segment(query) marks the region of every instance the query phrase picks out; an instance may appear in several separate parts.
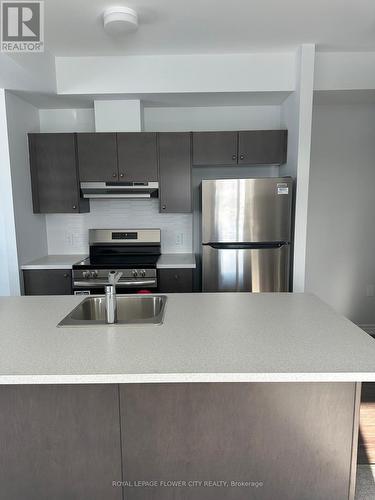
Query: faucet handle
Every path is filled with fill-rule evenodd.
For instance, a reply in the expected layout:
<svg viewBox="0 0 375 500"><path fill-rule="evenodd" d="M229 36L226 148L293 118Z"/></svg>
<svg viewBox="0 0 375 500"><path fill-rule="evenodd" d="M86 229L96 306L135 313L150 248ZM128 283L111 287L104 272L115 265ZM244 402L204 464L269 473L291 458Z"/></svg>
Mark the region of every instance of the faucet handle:
<svg viewBox="0 0 375 500"><path fill-rule="evenodd" d="M108 275L108 282L112 285L116 285L120 279L123 274L122 272L118 271L119 272L114 271L110 271Z"/></svg>
<svg viewBox="0 0 375 500"><path fill-rule="evenodd" d="M115 271L110 271L108 275L108 282L112 285L114 285L115 281Z"/></svg>

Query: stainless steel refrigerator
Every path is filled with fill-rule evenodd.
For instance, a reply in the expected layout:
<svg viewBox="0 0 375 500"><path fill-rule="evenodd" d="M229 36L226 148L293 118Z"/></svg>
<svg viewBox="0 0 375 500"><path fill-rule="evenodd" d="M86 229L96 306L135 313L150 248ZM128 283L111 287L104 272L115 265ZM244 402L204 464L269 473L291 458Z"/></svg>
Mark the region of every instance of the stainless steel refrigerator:
<svg viewBox="0 0 375 500"><path fill-rule="evenodd" d="M292 196L293 192L293 178L280 178L202 180L202 290L207 292L226 291L274 292L289 291Z"/></svg>

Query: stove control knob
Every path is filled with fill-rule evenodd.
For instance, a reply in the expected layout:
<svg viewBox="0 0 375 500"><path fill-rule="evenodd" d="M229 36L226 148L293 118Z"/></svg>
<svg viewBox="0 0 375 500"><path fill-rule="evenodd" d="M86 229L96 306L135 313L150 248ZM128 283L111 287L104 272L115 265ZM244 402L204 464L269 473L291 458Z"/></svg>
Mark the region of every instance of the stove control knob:
<svg viewBox="0 0 375 500"><path fill-rule="evenodd" d="M132 272L132 276L135 277L139 276L138 275L138 274L137 270L133 270Z"/></svg>
<svg viewBox="0 0 375 500"><path fill-rule="evenodd" d="M92 279L96 279L98 277L98 273L96 270L91 272L91 277Z"/></svg>
<svg viewBox="0 0 375 500"><path fill-rule="evenodd" d="M88 271L83 271L83 275L82 273L84 279L89 279L90 277L90 272Z"/></svg>
<svg viewBox="0 0 375 500"><path fill-rule="evenodd" d="M141 277L145 277L146 273L145 270L141 270L140 273Z"/></svg>

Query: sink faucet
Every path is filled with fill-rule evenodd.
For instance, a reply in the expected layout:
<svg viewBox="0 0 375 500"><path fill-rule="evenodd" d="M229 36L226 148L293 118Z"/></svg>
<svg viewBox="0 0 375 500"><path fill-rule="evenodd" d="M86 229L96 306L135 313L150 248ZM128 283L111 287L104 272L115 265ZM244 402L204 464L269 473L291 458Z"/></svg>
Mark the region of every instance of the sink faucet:
<svg viewBox="0 0 375 500"><path fill-rule="evenodd" d="M120 279L123 273L121 272L110 271L108 276L108 280L109 284L105 288L105 296L106 318L106 324L112 324L117 322L117 308L116 289L116 285Z"/></svg>

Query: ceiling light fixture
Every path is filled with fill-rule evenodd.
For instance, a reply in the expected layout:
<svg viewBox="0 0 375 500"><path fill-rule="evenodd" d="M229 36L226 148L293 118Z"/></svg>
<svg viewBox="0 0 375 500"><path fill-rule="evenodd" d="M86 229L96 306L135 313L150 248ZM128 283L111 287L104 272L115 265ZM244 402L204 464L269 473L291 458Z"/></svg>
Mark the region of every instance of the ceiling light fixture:
<svg viewBox="0 0 375 500"><path fill-rule="evenodd" d="M128 7L112 7L105 10L103 14L103 18L104 28L109 34L116 36L127 33L135 31L138 27L138 15L136 11Z"/></svg>

